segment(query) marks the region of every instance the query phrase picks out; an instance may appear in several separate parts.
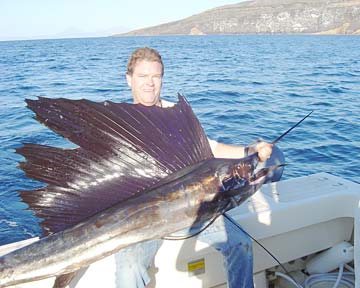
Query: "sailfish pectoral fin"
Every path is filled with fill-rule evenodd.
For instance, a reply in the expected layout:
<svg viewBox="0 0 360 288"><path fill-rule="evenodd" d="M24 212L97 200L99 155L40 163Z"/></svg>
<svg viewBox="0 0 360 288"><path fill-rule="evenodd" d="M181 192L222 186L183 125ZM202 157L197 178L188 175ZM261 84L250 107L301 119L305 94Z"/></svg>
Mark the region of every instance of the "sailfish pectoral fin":
<svg viewBox="0 0 360 288"><path fill-rule="evenodd" d="M275 165L263 168L262 168L255 173L250 179L250 182L252 185L257 184L262 181L265 181L265 177L272 171L282 167L286 166L286 164L278 164L280 165Z"/></svg>
<svg viewBox="0 0 360 288"><path fill-rule="evenodd" d="M63 288L67 287L74 278L79 271L78 270L67 274L65 274L61 275L56 277L53 287L54 288Z"/></svg>

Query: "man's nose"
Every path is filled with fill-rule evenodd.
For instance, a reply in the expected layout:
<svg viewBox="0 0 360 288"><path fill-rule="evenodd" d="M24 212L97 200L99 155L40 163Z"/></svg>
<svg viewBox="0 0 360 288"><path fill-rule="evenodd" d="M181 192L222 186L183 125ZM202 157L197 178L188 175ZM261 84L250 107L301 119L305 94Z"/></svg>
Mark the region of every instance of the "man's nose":
<svg viewBox="0 0 360 288"><path fill-rule="evenodd" d="M150 76L148 77L147 78L146 84L147 83L149 85L154 85L154 82L152 77Z"/></svg>

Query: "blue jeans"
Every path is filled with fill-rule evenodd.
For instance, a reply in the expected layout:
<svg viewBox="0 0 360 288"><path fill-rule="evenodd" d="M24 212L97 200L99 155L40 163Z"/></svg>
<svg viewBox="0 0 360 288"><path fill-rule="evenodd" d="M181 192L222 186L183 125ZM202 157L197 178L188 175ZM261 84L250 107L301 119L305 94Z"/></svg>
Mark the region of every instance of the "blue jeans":
<svg viewBox="0 0 360 288"><path fill-rule="evenodd" d="M227 273L228 288L253 288L253 265L252 242L249 236L224 217L220 216L217 220L198 236L197 239L210 245L220 252L224 258L224 266ZM151 240L131 246L122 250L115 255L116 263L116 279L118 288L144 288L150 281L147 271L151 263L162 243L162 240ZM258 168L284 163L284 157L282 152L275 145L270 159L263 163L259 163ZM265 182L275 182L280 180L283 171L283 167L272 172Z"/></svg>
<svg viewBox="0 0 360 288"><path fill-rule="evenodd" d="M137 288L144 287L150 282L150 278L147 272L147 270L161 245L164 240L151 240L144 242L133 245L122 250L115 254L116 268L116 288Z"/></svg>

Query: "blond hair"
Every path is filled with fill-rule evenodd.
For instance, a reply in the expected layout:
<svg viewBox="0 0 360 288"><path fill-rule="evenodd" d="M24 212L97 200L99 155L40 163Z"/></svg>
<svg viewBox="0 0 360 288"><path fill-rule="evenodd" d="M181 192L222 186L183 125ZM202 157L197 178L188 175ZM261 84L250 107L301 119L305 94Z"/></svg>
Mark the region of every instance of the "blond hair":
<svg viewBox="0 0 360 288"><path fill-rule="evenodd" d="M160 53L154 49L147 47L143 47L135 50L132 54L128 61L126 74L131 75L133 74L135 66L138 62L144 60L152 62L157 62L161 64L162 68L162 76L164 73L164 67Z"/></svg>

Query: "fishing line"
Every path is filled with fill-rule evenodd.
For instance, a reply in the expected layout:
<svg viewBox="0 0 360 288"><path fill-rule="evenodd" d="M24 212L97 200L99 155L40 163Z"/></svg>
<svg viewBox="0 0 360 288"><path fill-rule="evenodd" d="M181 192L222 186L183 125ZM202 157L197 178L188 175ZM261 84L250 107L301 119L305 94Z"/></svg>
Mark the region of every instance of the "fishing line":
<svg viewBox="0 0 360 288"><path fill-rule="evenodd" d="M285 272L285 273L289 274L289 272L287 270L273 254L264 246L252 236L247 232L235 221L225 212L222 215L227 219L239 229L248 236L261 247L279 264Z"/></svg>
<svg viewBox="0 0 360 288"><path fill-rule="evenodd" d="M256 243L274 259L284 271L293 281L299 285L282 263L278 260L272 252L271 252L257 240L251 235L246 231L235 221L225 212L227 207L231 204L230 200L221 213L219 213L212 218L210 222L201 229L198 231L190 235L178 236L172 236L162 237L162 239L167 240L175 241L180 240L184 240L189 239L198 235L204 231L211 225L215 222L218 217L222 215L238 228L240 230L253 240Z"/></svg>
<svg viewBox="0 0 360 288"><path fill-rule="evenodd" d="M198 231L190 235L171 236L162 237L162 239L167 240L174 240L172 241L179 240L184 240L189 239L198 235L204 231L211 225L215 222L218 217L222 215L243 232L248 236L261 247L280 265L285 272L285 273L290 274L287 270L273 254L265 247L252 236L247 232L225 212L226 208L230 205L230 201L226 206L223 212L219 213L212 218L210 222L201 229Z"/></svg>
<svg viewBox="0 0 360 288"><path fill-rule="evenodd" d="M167 240L175 241L180 240L184 240L189 239L198 235L204 231L211 225L215 222L218 217L222 215L227 219L239 229L249 237L270 255L279 265L284 271L294 282L298 284L294 278L291 275L284 265L280 263L280 262L270 251L251 235L247 232L236 222L229 216L228 216L226 212L225 212L217 214L206 226L205 226L194 234L181 236L172 236L162 237L162 239Z"/></svg>
<svg viewBox="0 0 360 288"><path fill-rule="evenodd" d="M194 237L198 235L207 229L210 225L214 223L217 218L223 214L219 213L221 214L217 214L213 219L211 219L209 223L198 231L194 233L189 235L171 236L162 237L162 239L167 240L185 240Z"/></svg>
<svg viewBox="0 0 360 288"><path fill-rule="evenodd" d="M216 213L218 214L214 216L207 225L206 225L198 231L193 234L189 235L171 236L162 237L162 239L167 240L185 240L194 237L198 235L207 229L210 225L214 223L219 216L223 215L224 211L226 211L229 207L231 203L231 201L229 201L223 209L219 212Z"/></svg>
<svg viewBox="0 0 360 288"><path fill-rule="evenodd" d="M251 235L246 231L235 221L225 212L222 215L238 228L240 230L253 240L256 243L273 258L290 278L296 283L298 287L300 287L298 282L294 279L284 265L280 263L280 261L263 245Z"/></svg>

